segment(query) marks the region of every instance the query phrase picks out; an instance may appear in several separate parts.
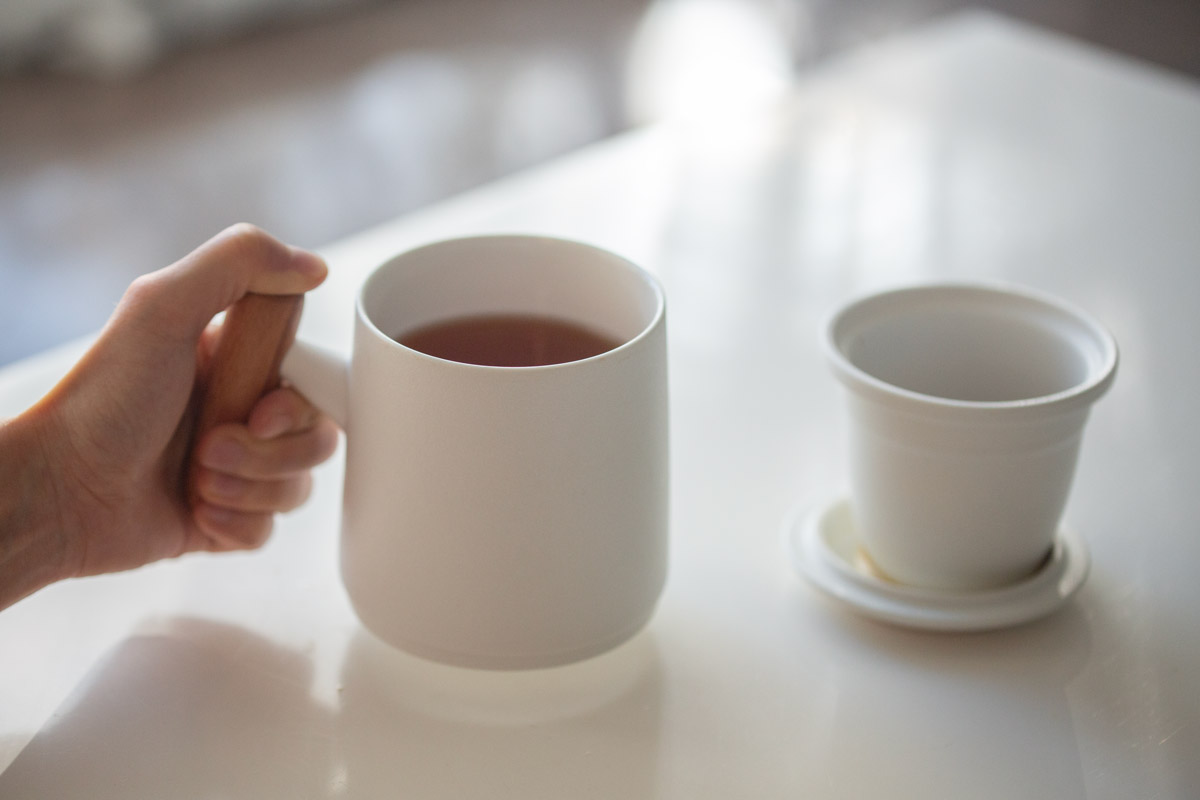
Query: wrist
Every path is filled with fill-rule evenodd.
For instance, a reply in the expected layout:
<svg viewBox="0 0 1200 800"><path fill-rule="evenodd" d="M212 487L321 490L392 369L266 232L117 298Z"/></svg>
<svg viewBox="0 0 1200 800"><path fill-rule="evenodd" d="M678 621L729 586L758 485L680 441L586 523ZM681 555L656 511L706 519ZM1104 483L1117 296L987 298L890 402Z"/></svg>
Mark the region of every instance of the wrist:
<svg viewBox="0 0 1200 800"><path fill-rule="evenodd" d="M49 462L41 417L36 408L19 417L0 423L0 496L0 608L6 607L51 583L71 576L72 550L70 539L60 522L57 483Z"/></svg>

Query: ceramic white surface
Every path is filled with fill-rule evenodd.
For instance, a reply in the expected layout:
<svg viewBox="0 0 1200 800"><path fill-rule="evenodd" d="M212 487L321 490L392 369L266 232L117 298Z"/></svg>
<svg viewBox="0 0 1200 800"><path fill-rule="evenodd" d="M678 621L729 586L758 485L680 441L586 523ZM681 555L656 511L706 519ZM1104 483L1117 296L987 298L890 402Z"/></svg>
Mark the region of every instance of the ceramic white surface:
<svg viewBox="0 0 1200 800"><path fill-rule="evenodd" d="M316 399L344 381L347 400L326 400L335 414L344 413L347 447L341 557L342 576L355 609L365 625L383 640L423 657L477 668L537 668L578 660L608 650L636 633L649 620L665 581L667 552L667 413L665 301L658 281L625 259L585 244L537 236L482 236L444 241L401 254L379 267L364 283L357 305L354 351L349 370L304 346L295 348L283 364L283 374ZM431 322L488 313L541 315L570 320L621 342L615 349L584 360L534 367L494 367L448 361L408 348L392 338Z"/></svg>
<svg viewBox="0 0 1200 800"><path fill-rule="evenodd" d="M1030 571L1049 548L1066 505L1090 406L1111 387L1119 360L1113 335L1091 317L1056 298L1027 288L979 283L927 283L872 294L849 303L830 318L824 337L826 357L836 377L848 391L851 493L862 542L883 570L907 584L946 589L976 589L1005 586Z"/></svg>
<svg viewBox="0 0 1200 800"><path fill-rule="evenodd" d="M898 583L882 573L862 548L849 500L841 497L822 505L797 509L788 518L784 526L785 546L796 571L820 590L865 616L905 627L941 631L982 631L1012 626L1038 619L1056 610L1080 589L1085 581L1091 564L1084 540L1069 527L1060 527L1048 554L1033 572L1007 586L990 589L961 591L932 589Z"/></svg>

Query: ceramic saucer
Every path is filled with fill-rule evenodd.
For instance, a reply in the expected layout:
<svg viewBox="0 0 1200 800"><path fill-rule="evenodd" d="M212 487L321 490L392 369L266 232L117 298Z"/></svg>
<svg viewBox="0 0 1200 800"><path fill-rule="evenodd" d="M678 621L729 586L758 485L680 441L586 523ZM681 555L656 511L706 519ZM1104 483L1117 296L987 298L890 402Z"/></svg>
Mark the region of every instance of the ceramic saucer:
<svg viewBox="0 0 1200 800"><path fill-rule="evenodd" d="M913 628L947 631L979 631L1007 627L1034 620L1057 609L1081 587L1087 577L1090 560L1082 539L1071 529L1061 526L1052 549L1043 563L1031 576L1003 588L973 591L957 591L924 589L894 582L875 569L859 545L848 500L840 498L816 507L802 507L791 514L785 524L784 534L789 556L796 570L819 589L862 614L882 621Z"/></svg>

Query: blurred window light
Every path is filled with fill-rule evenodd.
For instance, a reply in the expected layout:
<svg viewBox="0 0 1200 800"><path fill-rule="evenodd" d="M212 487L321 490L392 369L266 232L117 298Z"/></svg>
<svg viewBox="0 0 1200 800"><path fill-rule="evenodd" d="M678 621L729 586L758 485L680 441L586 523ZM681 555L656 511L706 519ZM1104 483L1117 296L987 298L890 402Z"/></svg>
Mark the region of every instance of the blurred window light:
<svg viewBox="0 0 1200 800"><path fill-rule="evenodd" d="M606 132L606 123L600 111L602 103L595 81L591 80L585 63L568 53L532 54L520 62L499 92L495 136L496 155L501 170L506 172L530 166L602 138Z"/></svg>
<svg viewBox="0 0 1200 800"><path fill-rule="evenodd" d="M766 0L656 0L642 21L631 47L627 91L631 121L641 123L684 117L708 117L756 104L782 93L791 82L794 55L791 51L801 21L797 3Z"/></svg>

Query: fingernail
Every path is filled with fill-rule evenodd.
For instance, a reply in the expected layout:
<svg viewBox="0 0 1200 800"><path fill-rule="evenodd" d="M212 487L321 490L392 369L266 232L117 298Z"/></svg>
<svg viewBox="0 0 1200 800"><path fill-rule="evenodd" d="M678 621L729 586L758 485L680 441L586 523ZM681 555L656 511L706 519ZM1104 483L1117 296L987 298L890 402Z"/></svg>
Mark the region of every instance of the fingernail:
<svg viewBox="0 0 1200 800"><path fill-rule="evenodd" d="M244 485L242 481L234 477L221 473L213 473L209 481L208 490L215 497L228 500L238 498L242 493Z"/></svg>
<svg viewBox="0 0 1200 800"><path fill-rule="evenodd" d="M220 438L210 443L201 455L201 463L205 466L219 470L230 471L235 470L242 465L246 456L246 452L243 446L235 440L224 438Z"/></svg>
<svg viewBox="0 0 1200 800"><path fill-rule="evenodd" d="M251 428L251 432L257 437L261 439L271 439L281 435L291 429L293 423L291 418L287 414L281 413L271 414L261 423Z"/></svg>
<svg viewBox="0 0 1200 800"><path fill-rule="evenodd" d="M225 526L231 523L235 518L236 512L226 508L205 503L198 507L197 512L207 518L210 524L218 526Z"/></svg>

